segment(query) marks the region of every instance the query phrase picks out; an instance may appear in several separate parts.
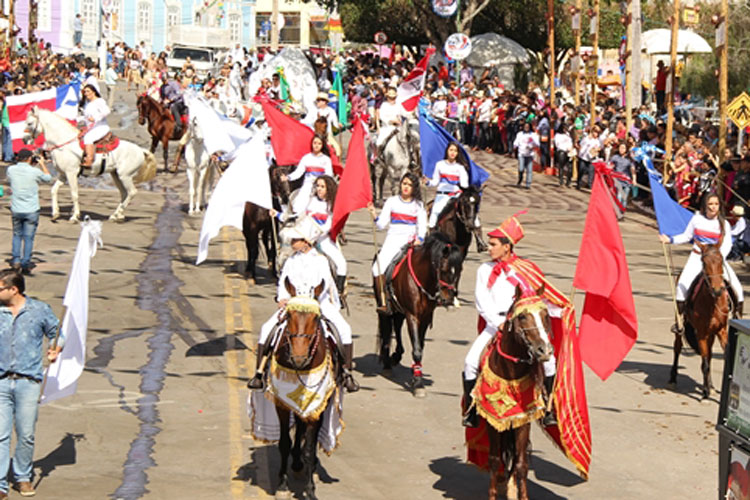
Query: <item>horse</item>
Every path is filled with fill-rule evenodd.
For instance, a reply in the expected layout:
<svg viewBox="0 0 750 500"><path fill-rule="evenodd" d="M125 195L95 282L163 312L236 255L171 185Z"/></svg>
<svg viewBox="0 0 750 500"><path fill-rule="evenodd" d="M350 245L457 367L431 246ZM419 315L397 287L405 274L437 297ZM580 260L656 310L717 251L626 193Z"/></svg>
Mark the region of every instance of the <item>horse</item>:
<svg viewBox="0 0 750 500"><path fill-rule="evenodd" d="M155 153L158 144L161 143L163 149L164 169L171 171L176 172L179 164L181 154L181 150L178 150L176 159L172 170L169 169L168 162L168 149L169 141L180 140L187 131L187 127L182 128L179 134L175 134L176 126L174 118L170 110L146 94L140 94L137 100L138 118L138 122L141 126L148 122L148 131L152 138L151 148L150 149L151 153Z"/></svg>
<svg viewBox="0 0 750 500"><path fill-rule="evenodd" d="M409 247L403 261L394 271L392 281L393 294L389 298L391 314L378 313L378 336L379 358L384 368L384 374L389 374L393 365L398 365L404 352L401 336L402 323L406 320L412 347L412 379L410 383L414 396L420 398L426 396L422 371L422 361L424 345L427 328L431 326L435 308L439 305L446 306L453 304L457 291L457 280L462 268L463 258L460 249L451 243L445 235L439 232L434 232L427 236L422 245ZM396 351L390 355L391 335L396 337Z"/></svg>
<svg viewBox="0 0 750 500"><path fill-rule="evenodd" d="M490 345L486 360L489 368L494 376L504 380L513 382L524 380L536 396L543 386L543 373L542 364L550 358L553 353L553 348L550 342L551 326L547 307L541 298L544 292L544 287L532 294L524 295L517 285L514 301L509 311L503 332ZM501 430L495 428L490 420L485 419L489 442L489 456L488 463L490 475L489 498L494 500L497 496L498 490L507 481L506 477L515 479L519 500L529 500L526 481L529 467L529 447L531 422L527 421L516 427L511 427ZM541 401L541 406L530 416L531 420L540 418L544 412L544 405Z"/></svg>
<svg viewBox="0 0 750 500"><path fill-rule="evenodd" d="M386 177L390 180L391 194L397 195L399 187L399 181L403 174L410 171L421 177L421 164L419 148L419 134L411 128L409 121L404 120L386 140L381 153L375 160L370 171L373 190L373 200L378 203L382 202L384 185Z"/></svg>
<svg viewBox="0 0 750 500"><path fill-rule="evenodd" d="M479 206L481 199L481 190L474 186L470 186L463 190L459 196L453 198L448 202L439 215L435 229L447 236L447 238L461 250L462 260L465 259L470 245L479 228L475 224L479 210ZM460 281L460 272L456 282ZM480 242L478 238L478 248Z"/></svg>
<svg viewBox="0 0 750 500"><path fill-rule="evenodd" d="M256 263L259 253L259 236L262 236L269 267L274 278L277 276L276 256L277 252L276 243L272 233L273 229L272 224L276 223L270 215L268 210L248 201L244 206L243 221L243 231L248 257L245 274L255 281L256 277ZM282 181L282 176L287 176L289 172L287 167L278 166L274 164L269 170L270 180L274 207L277 211L281 211L281 204L289 204L290 188L289 181Z"/></svg>
<svg viewBox="0 0 750 500"><path fill-rule="evenodd" d="M728 322L732 305L729 290L723 276L724 260L720 251L721 241L717 244L704 244L696 242L701 251L702 272L690 291L685 304L685 315L684 336L688 343L701 357L701 369L703 376L702 399L709 398L712 387L710 368L714 338L718 337L722 349L726 348L728 337ZM682 335L676 333L673 347L674 359L670 374L669 385L676 388L679 355L682 348Z"/></svg>
<svg viewBox="0 0 750 500"><path fill-rule="evenodd" d="M323 291L325 285L323 281L313 290L313 298L301 296L297 297L295 289L287 278L284 285L292 297L286 305L286 319L274 351L269 376L269 392L273 395L280 426L279 450L281 455L281 463L277 495L288 492L288 459L291 450L293 471L300 472L305 469L304 499L316 500L313 476L317 463L316 452L323 416L320 410L326 408L331 397L335 397L336 389L328 390L318 405L318 411L306 414L302 414L299 408L290 408L289 402L282 397L290 392L289 382L283 384L279 379L288 377L306 393L316 389L325 392L324 382L335 384L335 368L327 368L330 372L317 383L310 383L305 377L314 372L323 369L326 363L332 363L336 358L336 354L325 337L322 326L320 310L317 299ZM290 433L290 418L293 414L296 432L293 449ZM274 377L274 374L280 372L287 376Z"/></svg>
<svg viewBox="0 0 750 500"><path fill-rule="evenodd" d="M135 184L151 181L156 176L156 162L153 154L128 141L120 140L119 146L111 152L96 155L94 163L90 169L81 169L83 151L78 141L79 130L62 117L51 111L34 106L29 112L25 121L24 143L29 144L43 133L53 162L58 172L58 176L51 190L52 200L52 221L57 220L60 215L58 200L58 190L67 181L70 187L73 204L73 212L70 218L71 223L80 221L80 212L77 177L81 174L92 175L95 171L100 174L109 173L121 196L120 202L109 219L113 221L121 221L125 219L124 212L137 191ZM102 170L102 161L106 162Z"/></svg>
<svg viewBox="0 0 750 500"><path fill-rule="evenodd" d="M211 157L205 147L203 138L194 118L188 121L188 126L180 141L179 150L184 150L184 157L187 165L186 172L188 179L189 200L188 211L189 215L198 215L204 207L215 176L220 174L223 170L215 159Z"/></svg>

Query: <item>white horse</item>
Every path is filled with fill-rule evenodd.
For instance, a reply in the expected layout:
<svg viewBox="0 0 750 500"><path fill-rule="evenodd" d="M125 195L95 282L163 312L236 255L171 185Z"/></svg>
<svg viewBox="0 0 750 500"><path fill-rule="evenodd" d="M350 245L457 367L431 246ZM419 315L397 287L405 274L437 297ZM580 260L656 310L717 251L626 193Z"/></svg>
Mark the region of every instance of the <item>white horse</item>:
<svg viewBox="0 0 750 500"><path fill-rule="evenodd" d="M183 155L187 165L186 171L188 179L189 197L188 212L190 216L199 214L204 206L214 178L214 169L200 131L195 122L195 118L191 117L188 123L188 129L180 141L179 148L185 147Z"/></svg>
<svg viewBox="0 0 750 500"><path fill-rule="evenodd" d="M80 221L80 211L77 178L79 174L89 175L93 173L109 173L120 193L122 199L110 218L113 222L125 220L124 211L137 191L135 184L150 181L155 177L157 165L154 155L148 151L130 142L122 140L117 148L109 153L96 155L94 163L90 169L80 169L83 153L78 140L79 131L64 118L51 111L35 107L27 114L23 139L26 144L30 143L39 135L43 133L45 137L45 146L50 152L53 162L58 173L58 177L51 189L52 201L52 220L59 219L58 191L66 180L70 187L73 204L73 212L69 221L74 222ZM106 160L105 169L100 172L102 160Z"/></svg>
<svg viewBox="0 0 750 500"><path fill-rule="evenodd" d="M371 173L374 199L378 201L383 200L383 190L386 177L390 182L392 195L398 194L400 178L407 172L411 171L421 177L420 142L418 130L418 121L415 127L410 121L404 120L397 128L394 134L388 138L380 156L375 159Z"/></svg>

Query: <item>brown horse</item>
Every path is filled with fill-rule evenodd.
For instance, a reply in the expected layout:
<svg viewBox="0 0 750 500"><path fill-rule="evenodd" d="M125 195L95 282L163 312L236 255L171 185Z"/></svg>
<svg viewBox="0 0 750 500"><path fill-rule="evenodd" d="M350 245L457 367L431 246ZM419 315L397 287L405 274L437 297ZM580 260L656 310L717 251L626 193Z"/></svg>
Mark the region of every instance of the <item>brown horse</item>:
<svg viewBox="0 0 750 500"><path fill-rule="evenodd" d="M187 130L187 126L183 127L179 135L175 134L176 125L171 111L149 96L142 94L137 98L137 106L139 114L138 122L141 126L148 122L148 132L152 136L151 153L154 153L159 143L161 143L163 148L164 168L169 171L176 172L180 161L182 150L178 149L173 169L169 169L168 164L168 145L169 141L180 140Z"/></svg>
<svg viewBox="0 0 750 500"><path fill-rule="evenodd" d="M301 386L307 390L302 377L336 355L331 350L323 332L319 307L316 310L317 299L324 290L325 283L321 282L314 290L315 300L303 297L295 297L295 289L287 279L284 284L292 297L286 306L286 321L273 355L275 363L288 373L296 374ZM312 500L316 499L313 477L317 462L316 453L318 442L318 436L322 422L322 413L314 418L304 418L297 412L292 410L277 396L273 396L280 425L279 449L281 456L281 463L277 493L289 492L288 479L288 459L291 450L292 458L292 471L299 472L305 469L304 498ZM294 414L296 435L293 449L290 432L290 414ZM288 389L275 390L273 374L270 378L270 392L275 395ZM324 409L327 404L327 400L321 403Z"/></svg>
<svg viewBox="0 0 750 500"><path fill-rule="evenodd" d="M544 292L543 288L537 291L535 295L523 296L521 288L517 286L515 300L509 311L503 332L490 346L491 351L487 361L492 372L499 377L507 381L514 381L530 377L534 387L541 388L543 383L542 363L548 360L554 351L549 341L551 328L547 307L541 298ZM507 479L514 478L518 491L518 500L529 500L526 481L529 467L529 448L531 421L514 428L499 431L487 422L489 445L489 467L490 475L489 498L495 500L499 489ZM540 418L543 411L533 417Z"/></svg>
<svg viewBox="0 0 750 500"><path fill-rule="evenodd" d="M259 253L259 237L262 237L269 267L274 278L277 276L276 261L276 245L273 235L273 228L271 224L275 224L268 210L249 202L245 204L243 219L243 231L248 257L245 274L255 281L256 277L256 263ZM282 180L282 176L288 175L288 168L278 166L274 164L269 171L270 180L274 207L277 211L281 211L281 204L288 204L290 192L289 182Z"/></svg>
<svg viewBox="0 0 750 500"><path fill-rule="evenodd" d="M392 365L399 363L404 352L401 336L401 327L406 320L412 347L412 379L410 384L415 397L425 397L425 393L422 369L422 361L424 345L427 328L432 326L433 312L438 305L451 305L457 293L457 280L462 268L463 257L459 248L451 243L440 231L429 234L421 246L411 247L408 251L405 260L392 280L393 296L389 299L391 314L378 314L378 328L379 356L386 374L390 373ZM390 355L390 344L392 333L396 339L396 351Z"/></svg>
<svg viewBox="0 0 750 500"><path fill-rule="evenodd" d="M684 334L688 343L701 357L701 368L703 376L702 398L709 398L712 387L710 367L714 338L717 336L723 350L726 346L728 337L728 322L732 305L729 290L725 282L723 270L724 261L720 251L721 241L717 244L704 244L696 242L701 251L702 271L686 300ZM682 347L682 336L676 333L674 343L674 360L670 375L669 386L676 387L679 355Z"/></svg>

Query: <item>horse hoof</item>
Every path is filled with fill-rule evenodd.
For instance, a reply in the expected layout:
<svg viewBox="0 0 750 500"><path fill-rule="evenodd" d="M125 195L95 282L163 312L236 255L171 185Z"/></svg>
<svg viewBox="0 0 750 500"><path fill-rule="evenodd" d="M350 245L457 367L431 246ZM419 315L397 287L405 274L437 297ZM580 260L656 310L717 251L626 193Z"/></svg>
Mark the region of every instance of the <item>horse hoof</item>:
<svg viewBox="0 0 750 500"><path fill-rule="evenodd" d="M669 381L666 386L669 390L675 391L677 389L677 385L676 382L672 381Z"/></svg>
<svg viewBox="0 0 750 500"><path fill-rule="evenodd" d="M70 217L68 221L72 224L75 224L80 222L80 219L77 217L74 216Z"/></svg>
<svg viewBox="0 0 750 500"><path fill-rule="evenodd" d="M393 371L392 368L388 367L387 368L383 368L382 373L381 371L382 376L389 378L393 375Z"/></svg>
<svg viewBox="0 0 750 500"><path fill-rule="evenodd" d="M125 219L124 215L113 214L109 217L109 221L120 223L125 221Z"/></svg>
<svg viewBox="0 0 750 500"><path fill-rule="evenodd" d="M397 353L393 353L391 356L391 363L394 365L399 365L402 358L402 355Z"/></svg>
<svg viewBox="0 0 750 500"><path fill-rule="evenodd" d="M426 392L425 388L421 387L419 387L414 389L413 394L415 398L422 399L426 397Z"/></svg>
<svg viewBox="0 0 750 500"><path fill-rule="evenodd" d="M292 493L288 490L284 491L277 491L274 498L278 500L288 500L292 498L291 494Z"/></svg>
<svg viewBox="0 0 750 500"><path fill-rule="evenodd" d="M50 221L55 222L60 218L60 214L58 213L56 214L52 214Z"/></svg>

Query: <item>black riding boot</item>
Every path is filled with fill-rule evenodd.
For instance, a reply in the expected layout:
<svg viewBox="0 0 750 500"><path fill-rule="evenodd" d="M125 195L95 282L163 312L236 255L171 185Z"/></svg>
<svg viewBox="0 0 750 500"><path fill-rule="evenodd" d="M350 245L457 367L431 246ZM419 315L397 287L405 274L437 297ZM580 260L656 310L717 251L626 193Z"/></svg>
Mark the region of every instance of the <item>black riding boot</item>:
<svg viewBox="0 0 750 500"><path fill-rule="evenodd" d="M467 380L462 372L462 377L464 393L463 398L463 412L462 425L465 427L475 428L479 426L479 418L475 407L472 403L473 398L471 394L474 388L477 379Z"/></svg>
<svg viewBox="0 0 750 500"><path fill-rule="evenodd" d="M344 291L346 280L346 276L344 275L337 275L335 278L335 282L337 290L340 296L341 295L342 295Z"/></svg>
<svg viewBox="0 0 750 500"><path fill-rule="evenodd" d="M261 362L265 348L265 344L258 343L257 347L256 360L256 371L252 379L248 382L247 387L250 389L263 389L263 371L261 368Z"/></svg>
<svg viewBox="0 0 750 500"><path fill-rule="evenodd" d="M343 382L344 386L349 393L357 392L360 388L360 386L354 378L352 373L353 365L353 344L343 344L344 356L344 366L343 370L344 376Z"/></svg>
<svg viewBox="0 0 750 500"><path fill-rule="evenodd" d="M387 315L391 314L390 310L388 306L388 301L386 297L385 288L385 276L381 275L374 278L374 288L375 296L377 307L376 311L381 314L385 314Z"/></svg>
<svg viewBox="0 0 750 500"><path fill-rule="evenodd" d="M671 328L671 331L676 334L682 334L684 331L684 321L685 301L676 301L677 308L679 317L682 318L682 323L683 327L681 329L679 323L675 322Z"/></svg>
<svg viewBox="0 0 750 500"><path fill-rule="evenodd" d="M545 414L542 420L542 425L546 427L549 426L556 426L557 424L556 413L554 404L553 395L555 376L545 376L544 381L544 385L546 396L545 400L548 404L549 410L545 412ZM548 401L552 401L551 405Z"/></svg>

